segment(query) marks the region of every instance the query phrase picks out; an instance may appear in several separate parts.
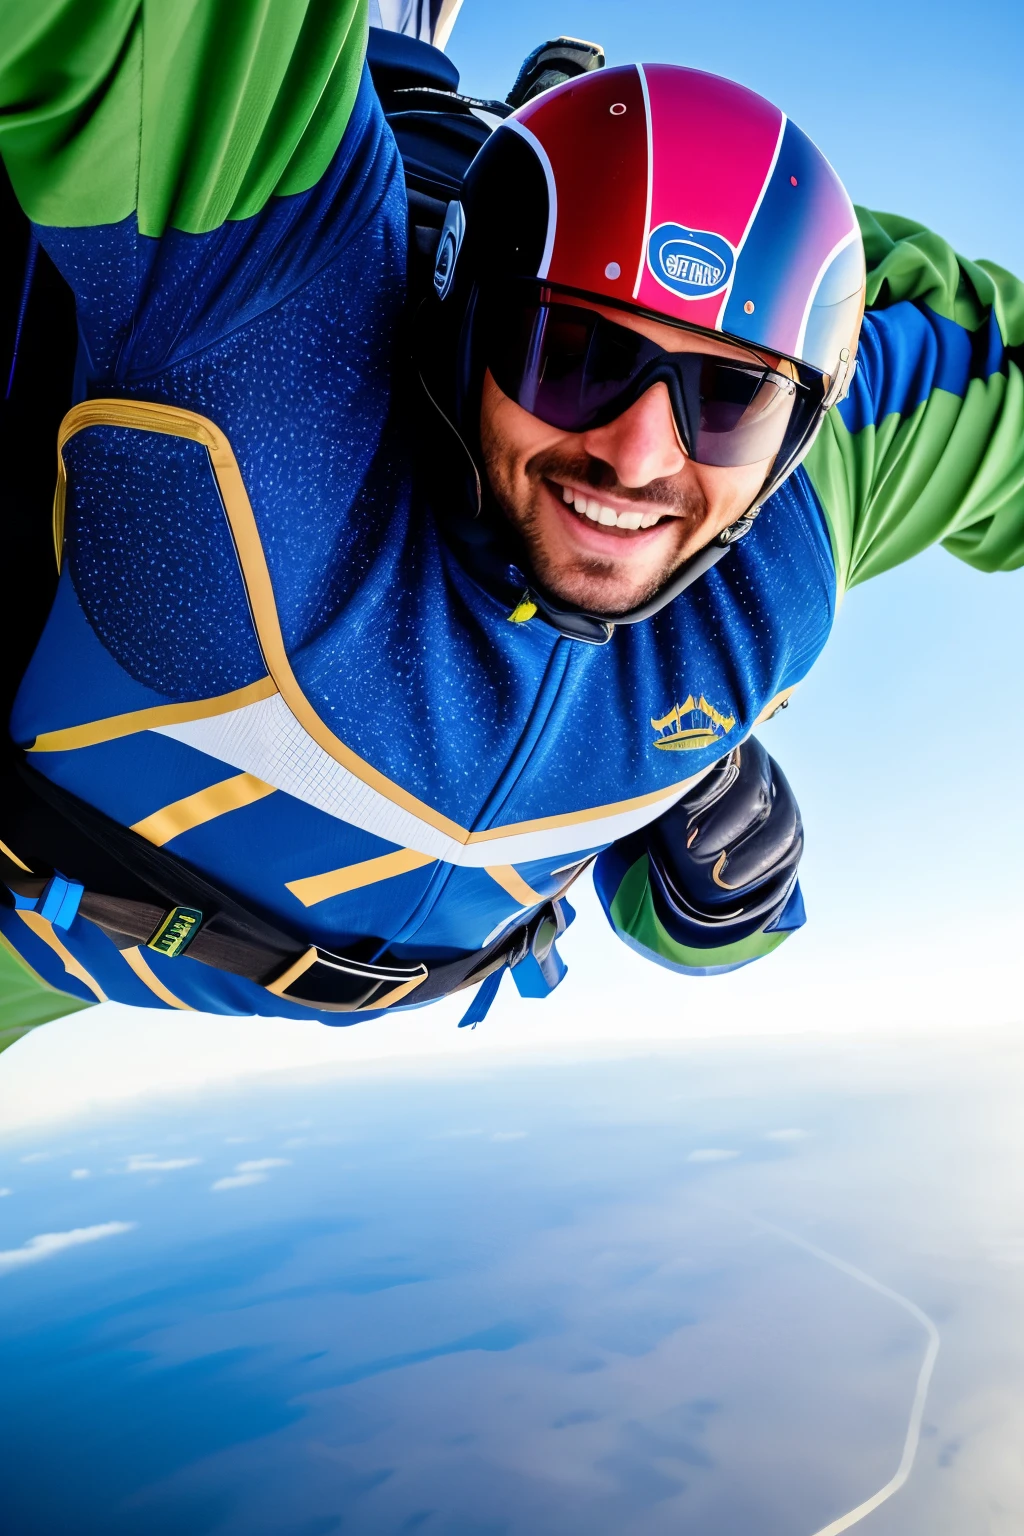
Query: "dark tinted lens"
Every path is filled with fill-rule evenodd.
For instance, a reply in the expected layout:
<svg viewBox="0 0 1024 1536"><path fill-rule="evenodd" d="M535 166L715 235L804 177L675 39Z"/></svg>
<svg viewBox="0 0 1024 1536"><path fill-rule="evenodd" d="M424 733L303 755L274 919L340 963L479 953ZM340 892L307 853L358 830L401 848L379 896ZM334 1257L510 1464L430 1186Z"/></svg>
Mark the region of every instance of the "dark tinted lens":
<svg viewBox="0 0 1024 1536"><path fill-rule="evenodd" d="M533 411L545 421L569 431L582 431L614 417L626 405L630 386L651 356L660 351L639 334L576 306L552 305L548 307L544 343L537 361L538 380Z"/></svg>
<svg viewBox="0 0 1024 1536"><path fill-rule="evenodd" d="M796 385L778 375L704 356L701 365L698 427L692 455L698 463L721 467L736 467L760 462L778 453L789 426L797 396Z"/></svg>
<svg viewBox="0 0 1024 1536"><path fill-rule="evenodd" d="M542 341L529 361L520 403L547 423L569 431L578 430L593 330L597 317L584 310L568 306L548 306L541 310L539 323L543 330Z"/></svg>
<svg viewBox="0 0 1024 1536"><path fill-rule="evenodd" d="M504 305L491 297L486 314L486 361L500 389L523 408L552 424L572 431L579 412L579 399L590 343L590 336L596 316L584 310L567 307L513 302Z"/></svg>
<svg viewBox="0 0 1024 1536"><path fill-rule="evenodd" d="M486 360L500 389L524 409L563 431L580 432L611 420L660 378L669 386L679 432L693 460L716 467L738 467L773 458L781 448L794 417L806 404L803 390L772 370L699 353L666 351L629 327L614 324L592 310L574 305L538 303L508 293L489 295L486 310Z"/></svg>
<svg viewBox="0 0 1024 1536"><path fill-rule="evenodd" d="M636 333L607 322L592 311L577 306L512 303L504 307L492 300L487 313L487 362L499 387L522 407L552 425L568 431L582 431L609 415L633 378L657 349Z"/></svg>

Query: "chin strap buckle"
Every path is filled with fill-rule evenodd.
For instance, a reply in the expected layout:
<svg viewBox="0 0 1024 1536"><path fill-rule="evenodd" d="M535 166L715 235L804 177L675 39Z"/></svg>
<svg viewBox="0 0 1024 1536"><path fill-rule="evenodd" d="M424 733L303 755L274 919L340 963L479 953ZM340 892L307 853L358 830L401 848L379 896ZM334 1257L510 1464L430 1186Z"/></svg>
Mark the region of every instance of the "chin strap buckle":
<svg viewBox="0 0 1024 1536"><path fill-rule="evenodd" d="M716 543L727 548L746 536L751 530L755 520L760 512L760 505L750 509L737 520L722 531L717 537Z"/></svg>

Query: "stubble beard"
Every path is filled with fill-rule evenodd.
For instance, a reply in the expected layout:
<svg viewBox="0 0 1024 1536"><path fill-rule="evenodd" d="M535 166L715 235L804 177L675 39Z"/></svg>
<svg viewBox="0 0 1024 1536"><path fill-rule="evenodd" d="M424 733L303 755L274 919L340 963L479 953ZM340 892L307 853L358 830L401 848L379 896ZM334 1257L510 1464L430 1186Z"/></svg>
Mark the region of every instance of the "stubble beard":
<svg viewBox="0 0 1024 1536"><path fill-rule="evenodd" d="M626 613L650 600L669 580L683 562L683 549L708 516L707 500L698 486L682 489L671 481L655 481L639 490L621 487L608 465L585 454L574 456L550 451L536 455L525 464L525 474L531 489L525 504L515 499L492 461L487 467L492 490L502 511L516 529L526 547L532 569L545 589L561 600L583 610L610 616ZM543 481L591 486L598 495L602 490L623 499L663 506L673 514L673 542L658 568L639 581L630 572L629 545L624 540L622 558L577 552L572 559L556 558L546 545L545 523L550 514L543 509ZM495 445L497 462L502 458L500 443Z"/></svg>

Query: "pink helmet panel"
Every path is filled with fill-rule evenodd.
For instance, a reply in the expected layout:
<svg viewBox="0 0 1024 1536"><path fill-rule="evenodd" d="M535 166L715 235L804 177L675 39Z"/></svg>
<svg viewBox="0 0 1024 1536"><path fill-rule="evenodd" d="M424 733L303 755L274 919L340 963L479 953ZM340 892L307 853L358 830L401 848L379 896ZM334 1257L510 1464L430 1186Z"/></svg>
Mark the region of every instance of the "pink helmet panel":
<svg viewBox="0 0 1024 1536"><path fill-rule="evenodd" d="M649 240L636 302L692 324L716 328L735 260L774 161L784 119L778 108L741 86L704 73L665 66L645 66L651 119L649 174L652 186Z"/></svg>

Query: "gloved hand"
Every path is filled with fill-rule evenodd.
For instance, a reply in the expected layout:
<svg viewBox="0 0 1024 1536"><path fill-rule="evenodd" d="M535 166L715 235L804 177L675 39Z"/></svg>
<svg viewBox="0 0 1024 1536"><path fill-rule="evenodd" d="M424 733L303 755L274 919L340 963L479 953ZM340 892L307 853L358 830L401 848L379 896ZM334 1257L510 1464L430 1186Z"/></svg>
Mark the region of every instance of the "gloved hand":
<svg viewBox="0 0 1024 1536"><path fill-rule="evenodd" d="M525 59L514 84L506 99L507 104L516 110L542 92L571 78L604 67L605 55L602 45L578 39L563 36L538 45Z"/></svg>
<svg viewBox="0 0 1024 1536"><path fill-rule="evenodd" d="M709 774L648 829L648 854L654 907L667 930L680 944L709 949L735 942L769 926L781 915L796 885L797 867L804 846L800 812L784 774L760 743L751 737L718 762Z"/></svg>

